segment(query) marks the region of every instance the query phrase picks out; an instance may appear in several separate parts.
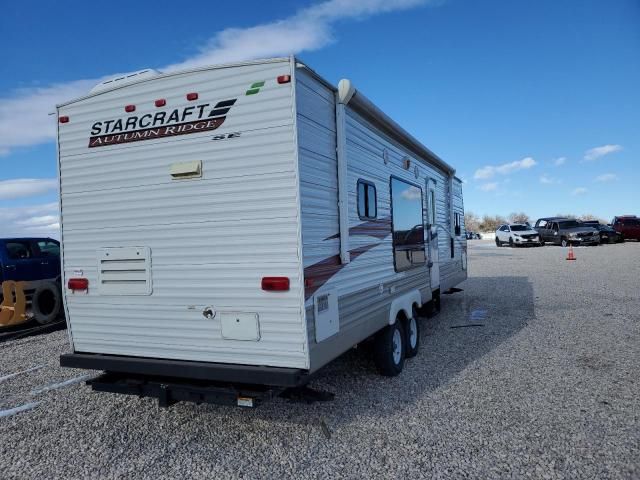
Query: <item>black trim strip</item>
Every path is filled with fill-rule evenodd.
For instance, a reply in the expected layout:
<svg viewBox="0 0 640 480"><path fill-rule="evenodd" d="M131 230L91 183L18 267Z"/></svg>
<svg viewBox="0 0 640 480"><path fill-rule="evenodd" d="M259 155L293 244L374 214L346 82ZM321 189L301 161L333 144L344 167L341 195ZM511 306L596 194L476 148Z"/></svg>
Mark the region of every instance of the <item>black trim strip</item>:
<svg viewBox="0 0 640 480"><path fill-rule="evenodd" d="M134 374L147 375L215 381L288 387L294 387L306 384L309 380L309 372L305 370L292 368L213 363L207 362L160 359L84 353L63 354L60 358L60 365L64 367L77 368Z"/></svg>

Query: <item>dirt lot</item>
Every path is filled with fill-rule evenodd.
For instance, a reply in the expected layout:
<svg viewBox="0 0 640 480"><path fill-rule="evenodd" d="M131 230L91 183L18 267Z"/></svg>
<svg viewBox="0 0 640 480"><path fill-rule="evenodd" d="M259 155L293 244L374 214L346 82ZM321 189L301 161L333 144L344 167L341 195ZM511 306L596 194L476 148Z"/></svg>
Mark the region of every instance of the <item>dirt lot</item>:
<svg viewBox="0 0 640 480"><path fill-rule="evenodd" d="M354 350L327 367L313 386L337 393L335 401L306 406L277 399L253 411L184 403L162 411L152 400L93 393L83 383L88 372L58 368L58 356L68 350L66 331L0 343L0 478L238 478L421 478L640 478L640 243L576 248L577 262L565 261L566 251L559 247L499 249L489 241L470 241L469 246L469 279L461 286L465 291L443 297L441 315L423 320L421 353L407 363L401 376L390 379L378 376L366 351Z"/></svg>

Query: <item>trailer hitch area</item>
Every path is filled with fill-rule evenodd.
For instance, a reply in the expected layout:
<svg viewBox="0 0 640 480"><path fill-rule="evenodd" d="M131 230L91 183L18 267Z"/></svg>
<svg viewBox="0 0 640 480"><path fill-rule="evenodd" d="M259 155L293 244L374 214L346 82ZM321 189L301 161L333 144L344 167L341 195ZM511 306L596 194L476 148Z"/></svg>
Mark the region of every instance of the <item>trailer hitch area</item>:
<svg viewBox="0 0 640 480"><path fill-rule="evenodd" d="M167 408L181 401L192 402L198 404L206 403L247 408L254 408L258 406L264 401L275 397L283 392L283 388L254 385L235 384L219 382L197 381L190 381L186 382L181 379L133 375L111 372L107 372L102 375L86 382L94 391L134 395L140 397L157 398L159 407Z"/></svg>

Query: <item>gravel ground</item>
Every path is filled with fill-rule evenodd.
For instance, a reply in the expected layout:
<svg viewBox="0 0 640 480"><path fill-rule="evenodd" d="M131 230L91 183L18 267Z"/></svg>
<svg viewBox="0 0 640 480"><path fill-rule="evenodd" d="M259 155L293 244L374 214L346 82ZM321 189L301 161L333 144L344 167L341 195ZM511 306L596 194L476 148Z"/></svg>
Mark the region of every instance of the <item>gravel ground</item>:
<svg viewBox="0 0 640 480"><path fill-rule="evenodd" d="M407 363L401 376L390 379L378 376L366 351L353 350L327 367L313 386L337 393L335 401L306 406L279 399L252 410L182 403L161 411L153 400L94 393L80 382L50 389L53 385L91 373L58 368L58 356L68 350L65 331L0 344L0 411L26 405L33 408L0 418L0 478L413 478L640 478L640 294L640 243L574 249L579 260L567 263L565 250L559 247L519 249L497 248L487 241L469 241L469 279L461 286L465 291L443 297L441 314L422 323L421 353ZM481 324L477 327L451 328L451 326ZM34 367L30 372L5 377Z"/></svg>

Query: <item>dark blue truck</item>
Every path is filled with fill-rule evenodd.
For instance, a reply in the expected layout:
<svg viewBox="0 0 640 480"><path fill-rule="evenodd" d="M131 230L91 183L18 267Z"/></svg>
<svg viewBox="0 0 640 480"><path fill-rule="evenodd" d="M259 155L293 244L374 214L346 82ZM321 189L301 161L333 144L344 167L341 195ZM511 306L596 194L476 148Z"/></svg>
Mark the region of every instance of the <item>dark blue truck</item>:
<svg viewBox="0 0 640 480"><path fill-rule="evenodd" d="M21 323L31 318L42 325L54 320L62 313L60 245L58 241L50 238L6 238L0 240L0 288L0 303L4 311L0 310L0 328L9 324ZM28 312L19 319L5 320L11 317L11 311L16 312L23 292ZM11 298L5 298L4 292L11 292ZM4 317L5 325L1 322Z"/></svg>

